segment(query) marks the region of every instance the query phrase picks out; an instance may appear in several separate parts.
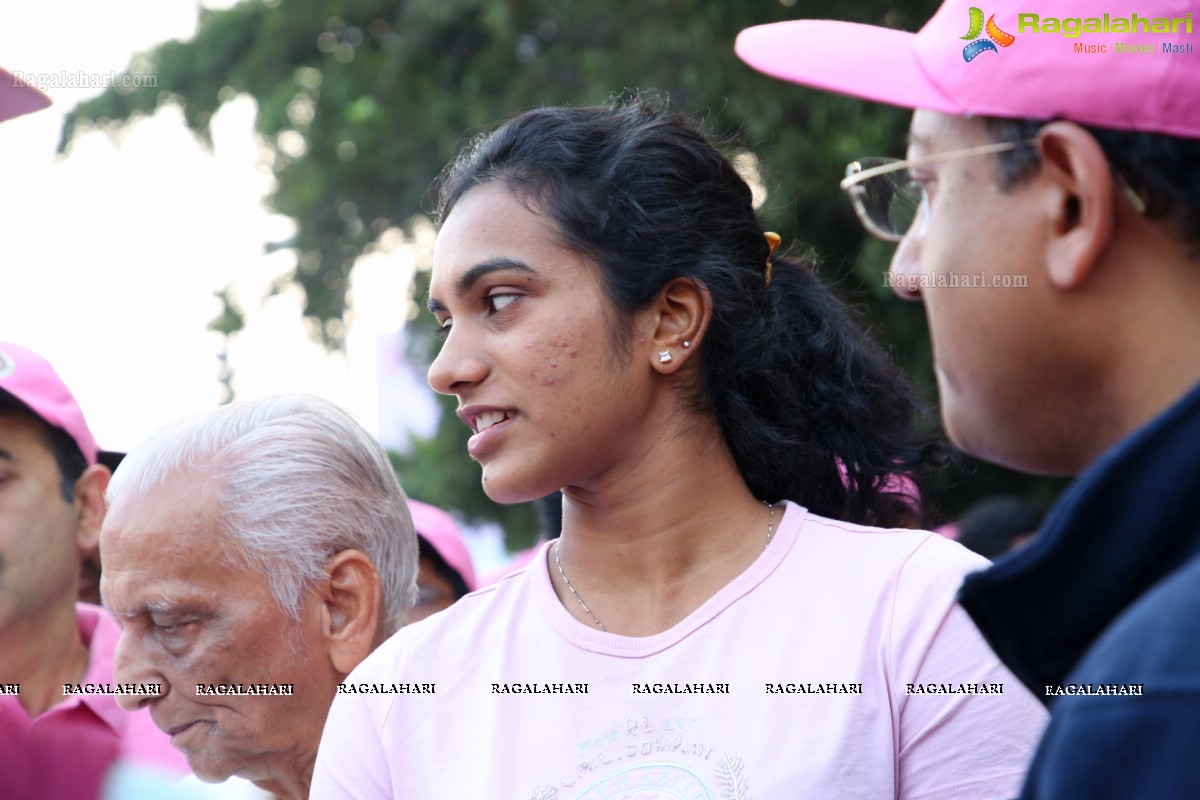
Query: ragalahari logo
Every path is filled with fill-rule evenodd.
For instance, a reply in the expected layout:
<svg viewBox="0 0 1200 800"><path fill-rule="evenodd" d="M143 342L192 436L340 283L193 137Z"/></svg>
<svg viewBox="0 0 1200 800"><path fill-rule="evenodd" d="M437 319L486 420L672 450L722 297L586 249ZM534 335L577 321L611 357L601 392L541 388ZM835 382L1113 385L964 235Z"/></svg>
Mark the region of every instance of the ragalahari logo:
<svg viewBox="0 0 1200 800"><path fill-rule="evenodd" d="M973 40L963 48L963 59L969 63L984 51L998 52L997 45L1001 47L1008 47L1015 41L1015 37L999 28L995 21L995 14L988 18L985 27L984 20L984 13L980 7L970 7L969 12L969 28L967 34L960 38L964 40ZM985 30L988 38L979 38Z"/></svg>

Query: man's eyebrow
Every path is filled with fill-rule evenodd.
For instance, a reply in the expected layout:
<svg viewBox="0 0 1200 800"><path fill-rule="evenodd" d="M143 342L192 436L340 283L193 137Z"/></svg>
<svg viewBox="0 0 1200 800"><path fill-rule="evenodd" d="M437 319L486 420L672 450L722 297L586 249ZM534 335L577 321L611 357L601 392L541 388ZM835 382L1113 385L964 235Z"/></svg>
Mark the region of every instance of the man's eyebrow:
<svg viewBox="0 0 1200 800"><path fill-rule="evenodd" d="M122 616L131 619L140 616L165 613L176 610L180 605L174 601L165 597L161 599L147 601L140 606L123 612Z"/></svg>
<svg viewBox="0 0 1200 800"><path fill-rule="evenodd" d="M480 262L469 269L459 277L454 286L455 294L460 297L468 293L481 278L490 273L505 270L513 270L529 274L536 274L536 270L524 262L514 259L501 257ZM427 308L432 313L445 310L444 304L431 296L427 300Z"/></svg>

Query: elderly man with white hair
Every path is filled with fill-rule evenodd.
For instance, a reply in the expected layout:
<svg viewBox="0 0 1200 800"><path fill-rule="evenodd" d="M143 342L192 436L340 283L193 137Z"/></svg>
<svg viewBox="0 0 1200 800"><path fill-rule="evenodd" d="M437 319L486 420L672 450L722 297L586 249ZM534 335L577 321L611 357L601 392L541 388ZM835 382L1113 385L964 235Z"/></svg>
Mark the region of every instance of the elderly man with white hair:
<svg viewBox="0 0 1200 800"><path fill-rule="evenodd" d="M195 774L211 783L238 776L281 798L307 798L317 746L329 707L344 677L402 623L415 594L417 543L404 494L383 450L351 416L327 401L305 396L286 396L228 406L168 426L127 456L108 489L109 512L101 532L102 596L124 628L116 652L115 681L161 686L158 696L129 698L129 707L148 706L155 723L187 757Z"/></svg>

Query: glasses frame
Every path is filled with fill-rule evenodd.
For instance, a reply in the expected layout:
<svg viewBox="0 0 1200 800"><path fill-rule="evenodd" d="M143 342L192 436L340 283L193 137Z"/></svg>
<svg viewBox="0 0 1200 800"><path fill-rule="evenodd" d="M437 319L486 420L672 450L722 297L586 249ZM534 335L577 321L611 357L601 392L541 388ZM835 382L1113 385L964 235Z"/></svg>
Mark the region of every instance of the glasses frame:
<svg viewBox="0 0 1200 800"><path fill-rule="evenodd" d="M1036 144L1037 138L1027 138L1019 141L996 143L926 155L911 159L900 160L883 157L874 158L888 162L865 170L855 169L862 159L851 162L846 168L846 175L838 186L849 195L857 216L868 233L884 241L896 243L901 241L909 231L898 234L877 225L865 208L861 193L853 190L859 185L873 178L910 167L964 158L978 155L997 154ZM1114 169L1114 175L1124 197L1139 216L1145 215L1147 209L1146 202L1130 185L1122 173ZM928 197L922 187L920 208L927 209Z"/></svg>
<svg viewBox="0 0 1200 800"><path fill-rule="evenodd" d="M877 160L887 160L884 164L863 170L857 168L862 159L851 162L846 168L846 175L839 185L849 196L857 216L868 233L886 242L900 242L909 231L898 234L879 226L867 211L860 192L853 191L861 184L876 177L912 167L975 156L1007 152L1035 143L1037 139L1027 139L1014 142L991 143L984 145L932 154L904 160L876 157ZM921 207L927 206L927 197L922 187L921 192Z"/></svg>

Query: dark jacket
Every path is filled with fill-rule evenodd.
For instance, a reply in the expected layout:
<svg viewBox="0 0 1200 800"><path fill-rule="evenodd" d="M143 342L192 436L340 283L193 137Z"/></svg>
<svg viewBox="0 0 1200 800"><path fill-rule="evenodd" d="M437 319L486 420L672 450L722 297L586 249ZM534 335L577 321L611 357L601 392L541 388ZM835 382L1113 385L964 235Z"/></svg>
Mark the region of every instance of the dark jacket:
<svg viewBox="0 0 1200 800"><path fill-rule="evenodd" d="M1073 483L1048 514L1032 544L966 580L959 599L1001 659L1051 709L1051 720L1031 766L1022 797L1141 800L1200 798L1200 389L1198 385L1174 406L1113 448Z"/></svg>

